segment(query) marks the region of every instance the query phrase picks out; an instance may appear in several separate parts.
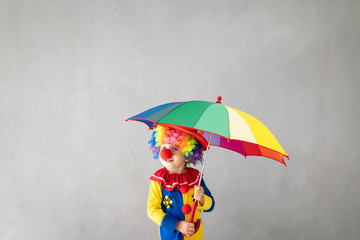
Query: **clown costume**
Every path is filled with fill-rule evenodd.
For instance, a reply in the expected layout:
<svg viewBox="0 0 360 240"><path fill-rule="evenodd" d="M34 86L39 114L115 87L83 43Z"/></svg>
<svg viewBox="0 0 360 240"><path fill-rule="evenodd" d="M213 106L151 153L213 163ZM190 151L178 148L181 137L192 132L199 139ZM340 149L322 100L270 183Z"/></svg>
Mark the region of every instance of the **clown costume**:
<svg viewBox="0 0 360 240"><path fill-rule="evenodd" d="M197 132L183 127L158 125L154 130L149 144L155 159L159 159L164 167L153 174L150 179L151 179L147 208L149 218L155 222L159 227L159 232L161 240L178 240L185 239L203 240L203 224L201 220L201 211L210 212L213 210L215 203L210 191L202 179L199 187L200 172L193 168L186 166L189 164L195 165L202 162L202 154L207 145L207 141ZM195 200L199 201L194 216L194 223L189 222L191 211Z"/></svg>

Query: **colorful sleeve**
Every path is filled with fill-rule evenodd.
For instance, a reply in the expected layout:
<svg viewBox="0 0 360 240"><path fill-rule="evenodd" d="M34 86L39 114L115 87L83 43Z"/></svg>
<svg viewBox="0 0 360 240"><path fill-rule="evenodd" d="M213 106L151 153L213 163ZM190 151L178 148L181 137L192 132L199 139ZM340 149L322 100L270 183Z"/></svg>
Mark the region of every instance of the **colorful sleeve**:
<svg viewBox="0 0 360 240"><path fill-rule="evenodd" d="M204 195L205 201L203 206L202 206L199 204L198 208L203 211L206 212L210 212L214 209L215 203L215 201L210 191L207 187L204 181L205 180L202 180L200 185L204 188Z"/></svg>
<svg viewBox="0 0 360 240"><path fill-rule="evenodd" d="M152 220L157 224L169 230L174 231L176 225L180 219L177 218L169 214L164 213L162 209L161 204L162 198L161 183L155 181L151 181L148 200L147 209L148 217Z"/></svg>

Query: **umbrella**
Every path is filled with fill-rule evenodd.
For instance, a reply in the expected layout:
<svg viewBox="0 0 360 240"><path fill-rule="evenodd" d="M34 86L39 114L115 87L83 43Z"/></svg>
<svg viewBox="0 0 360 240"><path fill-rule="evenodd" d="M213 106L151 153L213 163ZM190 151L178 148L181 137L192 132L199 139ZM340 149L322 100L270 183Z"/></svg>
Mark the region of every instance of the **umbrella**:
<svg viewBox="0 0 360 240"><path fill-rule="evenodd" d="M245 156L261 156L275 160L285 165L284 157L290 158L267 127L254 117L242 111L221 104L222 98L219 96L216 103L205 101L172 102L160 105L145 111L125 120L131 120L145 123L151 129L157 125L163 125L173 127L185 127L196 131L201 134L208 142L206 150L208 150L210 145L217 146L237 152ZM206 161L208 151L206 151L200 176L199 185L200 185ZM194 203L190 217L190 222L193 222L197 202Z"/></svg>
<svg viewBox="0 0 360 240"><path fill-rule="evenodd" d="M125 120L131 120L143 122L151 129L157 124L162 125L172 125L185 127L197 130L210 142L210 145L217 146L237 152L245 156L261 156L275 160L285 165L284 157L289 158L287 154L279 143L267 127L254 117L242 111L221 104L221 97L219 97L216 103L204 101L172 102L157 106Z"/></svg>

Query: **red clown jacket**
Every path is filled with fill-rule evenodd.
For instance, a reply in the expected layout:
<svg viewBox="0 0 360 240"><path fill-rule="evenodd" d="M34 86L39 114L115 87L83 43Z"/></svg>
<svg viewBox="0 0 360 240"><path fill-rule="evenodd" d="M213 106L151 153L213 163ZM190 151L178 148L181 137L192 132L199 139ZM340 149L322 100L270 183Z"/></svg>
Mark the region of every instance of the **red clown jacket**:
<svg viewBox="0 0 360 240"><path fill-rule="evenodd" d="M147 207L147 210L149 218L159 225L160 236L162 240L180 240L185 239L203 240L203 226L202 221L197 233L196 233L190 238L182 235L179 231L175 230L175 227L178 221L184 220L189 221L192 204L193 202L194 186L198 185L200 177L200 173L198 170L188 167L186 173L178 174L169 174L165 167L152 174ZM198 205L195 213L194 222L201 218L201 211L208 212L213 210L215 203L214 199L211 194L203 179L200 184L204 189L204 195L205 201L203 206Z"/></svg>

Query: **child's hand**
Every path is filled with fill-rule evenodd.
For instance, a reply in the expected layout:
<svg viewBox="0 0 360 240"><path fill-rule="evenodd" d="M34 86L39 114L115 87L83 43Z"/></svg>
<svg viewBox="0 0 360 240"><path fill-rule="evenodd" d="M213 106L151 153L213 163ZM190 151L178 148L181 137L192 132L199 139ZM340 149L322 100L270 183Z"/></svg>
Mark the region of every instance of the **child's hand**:
<svg viewBox="0 0 360 240"><path fill-rule="evenodd" d="M204 204L204 188L200 186L195 186L194 199L198 201L202 207Z"/></svg>
<svg viewBox="0 0 360 240"><path fill-rule="evenodd" d="M176 226L175 229L179 231L189 237L191 237L195 232L195 225L194 223L190 223L186 221L179 221Z"/></svg>

